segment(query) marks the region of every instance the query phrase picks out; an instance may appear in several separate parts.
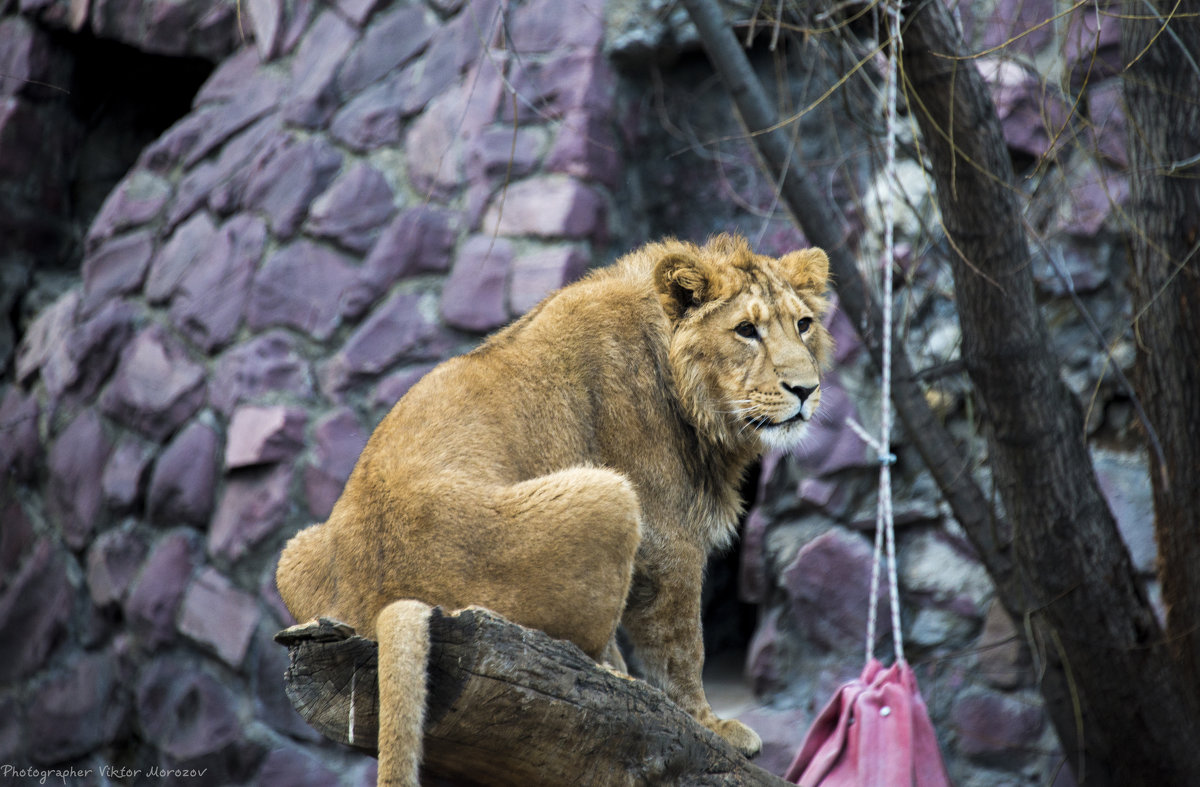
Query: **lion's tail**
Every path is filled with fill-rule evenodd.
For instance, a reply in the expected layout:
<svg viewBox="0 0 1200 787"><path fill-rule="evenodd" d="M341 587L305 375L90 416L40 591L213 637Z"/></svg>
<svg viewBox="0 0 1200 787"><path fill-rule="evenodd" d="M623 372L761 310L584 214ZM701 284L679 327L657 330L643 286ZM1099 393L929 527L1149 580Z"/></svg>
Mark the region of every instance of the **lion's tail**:
<svg viewBox="0 0 1200 787"><path fill-rule="evenodd" d="M376 618L376 634L379 647L378 659L379 712L378 745L379 761L377 786L382 787L416 787L419 783L419 772L422 759L426 697L426 677L429 652L429 621L431 607L416 600L399 600L386 606Z"/></svg>

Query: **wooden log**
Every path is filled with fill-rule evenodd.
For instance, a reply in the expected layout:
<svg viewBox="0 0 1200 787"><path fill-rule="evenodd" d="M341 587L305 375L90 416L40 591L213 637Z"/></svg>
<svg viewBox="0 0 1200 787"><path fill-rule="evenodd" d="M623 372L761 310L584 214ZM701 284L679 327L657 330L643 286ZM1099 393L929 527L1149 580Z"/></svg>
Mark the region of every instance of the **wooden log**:
<svg viewBox="0 0 1200 787"><path fill-rule="evenodd" d="M647 683L599 666L574 645L513 624L486 610L470 609L450 615L435 607L430 622L431 641L422 779L428 783L519 785L599 784L788 785L785 781L756 766ZM285 676L286 692L301 716L328 738L376 755L378 719L377 645L339 622L325 619L280 631L275 640L289 648L290 665Z"/></svg>

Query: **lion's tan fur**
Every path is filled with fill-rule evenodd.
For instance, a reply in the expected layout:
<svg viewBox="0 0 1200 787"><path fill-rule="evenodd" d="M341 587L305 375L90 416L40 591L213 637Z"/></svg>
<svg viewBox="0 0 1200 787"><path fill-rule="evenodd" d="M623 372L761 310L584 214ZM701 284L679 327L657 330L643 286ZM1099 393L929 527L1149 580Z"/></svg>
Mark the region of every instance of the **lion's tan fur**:
<svg viewBox="0 0 1200 787"><path fill-rule="evenodd" d="M831 356L832 340L821 323L829 265L823 251L812 249L773 259L754 255L742 239L719 236L702 247L673 240L647 245L551 296L474 351L438 366L410 390L375 429L328 521L298 533L281 556L276 580L284 600L299 621L325 615L345 621L367 636L385 639L383 610L393 601L411 598L453 609L482 605L518 623L573 641L594 658L613 661L615 628L623 622L651 680L696 718L748 753L758 750L758 736L737 721L721 721L710 711L701 683L700 585L708 552L730 542L741 507L738 490L746 466L767 448L794 445L820 399L819 372ZM389 702L424 702L392 686ZM739 335L748 321L757 329L754 339ZM391 673L381 657L380 688Z"/></svg>

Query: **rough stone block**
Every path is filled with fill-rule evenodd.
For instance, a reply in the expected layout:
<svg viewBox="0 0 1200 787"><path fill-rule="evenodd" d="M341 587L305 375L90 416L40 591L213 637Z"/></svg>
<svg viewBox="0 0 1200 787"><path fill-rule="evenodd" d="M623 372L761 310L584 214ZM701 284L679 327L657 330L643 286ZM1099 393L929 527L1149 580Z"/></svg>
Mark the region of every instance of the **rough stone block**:
<svg viewBox="0 0 1200 787"><path fill-rule="evenodd" d="M214 568L204 568L194 579L185 594L179 615L179 631L190 638L214 650L221 659L235 669L240 667L259 620L259 607L253 596L236 588Z"/></svg>
<svg viewBox="0 0 1200 787"><path fill-rule="evenodd" d="M63 538L70 547L79 549L85 546L100 518L102 494L101 477L97 470L107 462L112 446L94 409L88 408L78 415L55 440L49 452L49 478L46 504L50 513L61 522Z"/></svg>
<svg viewBox="0 0 1200 787"><path fill-rule="evenodd" d="M957 698L951 711L951 722L956 733L958 750L970 757L1011 765L1014 757L1035 751L1040 739L1045 721L1044 710L1030 697L1009 696L987 691L973 690L964 693Z"/></svg>
<svg viewBox="0 0 1200 787"><path fill-rule="evenodd" d="M40 409L36 393L25 395L15 386L8 386L0 405L0 421L5 439L0 440L0 478L26 481L30 479L38 468L43 450L38 432Z"/></svg>
<svg viewBox="0 0 1200 787"><path fill-rule="evenodd" d="M408 87L412 74L402 72L361 92L343 106L334 117L330 125L330 132L333 137L357 152L367 152L383 147L396 147L401 139L404 118L413 112L409 109L411 97Z"/></svg>
<svg viewBox="0 0 1200 787"><path fill-rule="evenodd" d="M75 598L75 590L69 579L64 555L48 540L44 539L37 542L0 596L0 641L6 643L0 654L0 683L10 685L27 677L43 667L51 654L66 634Z"/></svg>
<svg viewBox="0 0 1200 787"><path fill-rule="evenodd" d="M92 223L87 236L87 245L89 250L121 232L149 223L161 213L172 193L172 187L169 181L145 170L134 170L108 196Z"/></svg>
<svg viewBox="0 0 1200 787"><path fill-rule="evenodd" d="M274 749L268 754L259 770L255 783L261 787L324 787L338 782L338 776L328 769L317 759L303 750L295 747Z"/></svg>
<svg viewBox="0 0 1200 787"><path fill-rule="evenodd" d="M426 296L399 292L377 307L350 337L342 348L321 368L322 388L335 395L367 380L376 377L403 358L426 358L437 353L438 346L431 346L438 334L438 326L426 315L433 310Z"/></svg>
<svg viewBox="0 0 1200 787"><path fill-rule="evenodd" d="M347 57L338 74L337 84L342 96L353 96L384 77L397 71L425 49L436 28L430 21L428 12L421 3L407 6L400 5L379 16L371 22L361 41Z"/></svg>
<svg viewBox="0 0 1200 787"><path fill-rule="evenodd" d="M36 764L47 765L73 760L101 747L115 738L119 731L127 709L121 698L119 669L111 650L81 655L36 688L37 701L31 704L28 719L30 757Z"/></svg>
<svg viewBox="0 0 1200 787"><path fill-rule="evenodd" d="M605 4L600 0L584 0L573 2L563 2L559 0L535 0L516 9L510 26L511 46L513 51L526 55L537 53L557 53L567 49L598 50L604 40L605 18Z"/></svg>
<svg viewBox="0 0 1200 787"><path fill-rule="evenodd" d="M28 382L30 378L41 370L55 352L65 344L66 336L73 326L80 299L79 289L72 289L39 314L30 325L17 349L15 364L17 381L23 384Z"/></svg>
<svg viewBox="0 0 1200 787"><path fill-rule="evenodd" d="M130 630L152 650L168 642L174 637L176 613L196 563L196 558L193 537L186 532L174 531L160 538L153 546L126 598L124 609Z"/></svg>
<svg viewBox="0 0 1200 787"><path fill-rule="evenodd" d="M271 230L278 239L290 238L300 226L313 199L325 189L333 179L342 164L342 155L319 138L300 140L290 137L266 149L250 164L253 174L246 186L243 201L246 208L262 212L267 218Z"/></svg>
<svg viewBox="0 0 1200 787"><path fill-rule="evenodd" d="M247 320L251 328L260 329L275 326L290 326L306 332L319 340L328 339L340 323L341 299L357 278L357 270L349 257L306 239L282 248L269 257L256 276L251 289Z"/></svg>
<svg viewBox="0 0 1200 787"><path fill-rule="evenodd" d="M126 349L139 317L139 309L127 300L109 300L94 315L70 329L65 341L56 347L48 363L43 366L42 377L48 393L55 399L70 389L80 401L90 399L109 376L118 358Z"/></svg>
<svg viewBox="0 0 1200 787"><path fill-rule="evenodd" d="M101 408L106 414L155 441L162 441L193 415L203 402L205 371L203 366L188 359L185 350L160 327L152 324L137 335L121 360L111 383L101 398Z"/></svg>
<svg viewBox="0 0 1200 787"><path fill-rule="evenodd" d="M523 314L552 292L578 279L586 270L589 260L585 251L575 246L558 246L515 257L512 266L509 284L509 309L514 314Z"/></svg>
<svg viewBox="0 0 1200 787"><path fill-rule="evenodd" d="M183 429L165 448L154 467L147 496L147 519L161 525L187 524L203 527L212 513L219 437L211 426L196 419Z"/></svg>
<svg viewBox="0 0 1200 787"><path fill-rule="evenodd" d="M282 526L289 509L292 468L288 463L244 470L230 476L210 525L207 548L210 555L235 561Z"/></svg>
<svg viewBox="0 0 1200 787"><path fill-rule="evenodd" d="M147 546L139 535L132 530L110 529L100 534L93 542L87 553L86 580L93 603L99 607L122 601L147 553Z"/></svg>
<svg viewBox="0 0 1200 787"><path fill-rule="evenodd" d="M499 194L486 212L483 223L483 234L495 232L507 236L531 236L545 238L583 238L606 235L606 209L602 197L595 191L576 179L558 175L548 175L528 179L511 185L501 201Z"/></svg>
<svg viewBox="0 0 1200 787"><path fill-rule="evenodd" d="M141 735L168 756L179 761L188 761L223 750L239 739L241 734L234 693L211 675L178 658L163 656L149 663L141 670L136 683L136 717Z"/></svg>
<svg viewBox="0 0 1200 787"><path fill-rule="evenodd" d="M4 525L0 530L0 592L7 588L10 581L17 576L18 570L34 539L34 529L20 502L15 499L9 498L0 503L0 520Z"/></svg>
<svg viewBox="0 0 1200 787"><path fill-rule="evenodd" d="M101 480L103 501L113 512L124 513L133 509L143 496L154 454L149 445L137 438L130 436L120 438L105 467Z"/></svg>
<svg viewBox="0 0 1200 787"><path fill-rule="evenodd" d="M444 285L440 309L443 319L452 326L471 331L484 332L503 325L509 317L506 307L505 282L514 257L510 242L484 235L478 235L470 238L462 244L453 268Z"/></svg>
<svg viewBox="0 0 1200 787"><path fill-rule="evenodd" d="M456 213L442 209L424 205L404 210L384 229L364 263L355 282L343 300L343 313L349 317L358 317L397 281L408 276L424 273L442 273L450 268L456 232Z"/></svg>
<svg viewBox="0 0 1200 787"><path fill-rule="evenodd" d="M236 408L229 423L225 454L225 467L233 469L276 462L294 457L303 444L307 413L299 408L280 405L265 406L243 405Z"/></svg>
<svg viewBox="0 0 1200 787"><path fill-rule="evenodd" d="M562 173L585 180L598 182L610 187L617 187L622 170L617 140L608 113L576 110L566 113L546 161L546 169L551 172Z"/></svg>
<svg viewBox="0 0 1200 787"><path fill-rule="evenodd" d="M305 228L309 234L332 239L341 246L361 253L371 248L383 228L395 211L395 197L383 174L368 163L360 162L339 178L312 205L309 219Z"/></svg>
<svg viewBox="0 0 1200 787"><path fill-rule="evenodd" d="M301 41L292 63L290 88L283 109L284 120L303 127L314 128L323 125L330 117L340 101L335 82L336 74L354 45L358 32L332 11L324 11L313 23Z"/></svg>
<svg viewBox="0 0 1200 787"><path fill-rule="evenodd" d="M111 297L140 291L154 248L154 234L147 229L109 239L85 256L82 265L84 293L82 308L83 314L90 314Z"/></svg>
<svg viewBox="0 0 1200 787"><path fill-rule="evenodd" d="M206 250L210 248L217 232L217 228L211 217L205 211L194 215L176 229L154 257L145 285L145 295L153 303L159 303L167 300L174 294L181 280L197 263Z"/></svg>
<svg viewBox="0 0 1200 787"><path fill-rule="evenodd" d="M290 394L300 398L308 398L314 393L309 365L300 354L296 340L283 330L272 330L227 350L217 361L209 384L209 401L214 408L227 416L232 413L236 405L242 402L252 402L272 393Z"/></svg>
<svg viewBox="0 0 1200 787"><path fill-rule="evenodd" d="M353 412L347 408L340 408L328 414L318 422L314 430L315 445L312 465L305 468L304 475L305 494L309 509L315 518L323 520L328 517L360 455L369 437L369 433L360 424Z"/></svg>

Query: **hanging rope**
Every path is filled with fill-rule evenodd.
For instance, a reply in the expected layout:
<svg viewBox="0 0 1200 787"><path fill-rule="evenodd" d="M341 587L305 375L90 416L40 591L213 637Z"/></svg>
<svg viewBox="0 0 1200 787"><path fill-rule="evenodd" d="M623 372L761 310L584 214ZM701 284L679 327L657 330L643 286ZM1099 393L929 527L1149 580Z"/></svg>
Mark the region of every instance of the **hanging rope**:
<svg viewBox="0 0 1200 787"><path fill-rule="evenodd" d="M899 595L896 562L891 476L891 467L897 459L890 449L892 425L891 392L893 327L893 271L895 263L895 208L891 183L882 195L884 234L884 290L882 298L883 323L880 437L874 439L858 424L851 420L847 422L861 438L876 451L880 468L874 555L869 600L869 614L866 647L866 661L873 657L877 623L880 568L886 547L887 576L895 657L898 664L905 661L901 628ZM897 89L901 40L901 15L900 0L882 2L889 41L885 86L886 123L885 142L885 172L890 181L895 179L896 165L896 142L898 130Z"/></svg>

